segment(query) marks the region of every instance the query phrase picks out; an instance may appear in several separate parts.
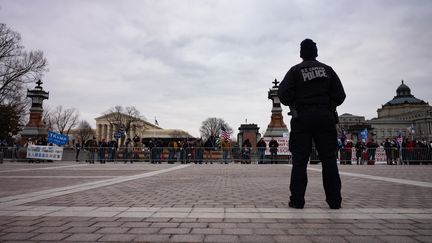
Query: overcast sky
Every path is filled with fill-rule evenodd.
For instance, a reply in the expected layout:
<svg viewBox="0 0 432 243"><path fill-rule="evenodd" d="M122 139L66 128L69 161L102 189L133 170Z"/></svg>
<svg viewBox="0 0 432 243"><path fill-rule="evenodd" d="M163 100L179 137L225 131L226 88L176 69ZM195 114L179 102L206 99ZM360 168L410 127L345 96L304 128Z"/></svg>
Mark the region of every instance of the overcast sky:
<svg viewBox="0 0 432 243"><path fill-rule="evenodd" d="M66 108L74 107L80 111L80 116L94 126L94 119L113 106L135 106L148 121L153 123L156 116L161 127L182 129L199 137L199 127L206 118L215 117L224 119L234 130L236 134L241 123L257 123L263 133L270 121L271 101L267 99L267 93L275 78L281 80L292 65L299 63L299 43L306 38L311 38L317 43L319 52L318 60L332 66L342 81L348 98L338 109L340 114L347 113L365 116L367 120L377 116L376 110L396 95L396 89L403 79L416 97L430 103L432 99L432 28L432 0L394 1L367 0L363 1L319 0L314 1L262 0L212 0L143 0L139 1L121 0L114 1L102 0L83 1L51 0L0 0L0 21L21 34L23 43L27 50L42 50L48 61L50 71L43 77L44 89L50 92L50 99L46 102L51 109L61 104ZM288 126L290 118L286 114L288 109L284 107L284 119Z"/></svg>

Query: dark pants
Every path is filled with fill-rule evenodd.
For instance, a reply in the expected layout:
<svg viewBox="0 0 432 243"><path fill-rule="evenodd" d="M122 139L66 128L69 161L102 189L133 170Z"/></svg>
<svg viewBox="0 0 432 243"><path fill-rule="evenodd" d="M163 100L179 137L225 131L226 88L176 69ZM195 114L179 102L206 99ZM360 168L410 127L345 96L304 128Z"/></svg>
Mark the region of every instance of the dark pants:
<svg viewBox="0 0 432 243"><path fill-rule="evenodd" d="M331 206L340 206L342 200L341 195L341 182L338 170L336 157L337 145L337 134L335 124L335 120L331 111L325 108L323 109L304 110L299 112L299 117L295 120L291 120L291 129L289 146L293 156L293 164L292 168L290 189L291 193L290 201L298 206L304 206L305 202L305 193L308 181L307 174L307 165L311 151L313 139L322 165L322 170L323 184L326 196L326 202Z"/></svg>
<svg viewBox="0 0 432 243"><path fill-rule="evenodd" d="M387 161L387 165L391 165L393 160L392 156L392 152L391 148L385 148L386 157Z"/></svg>
<svg viewBox="0 0 432 243"><path fill-rule="evenodd" d="M79 160L80 149L76 149L76 156L75 157L77 163Z"/></svg>
<svg viewBox="0 0 432 243"><path fill-rule="evenodd" d="M203 160L203 158L204 150L202 148L198 148L195 150L196 154L195 159L196 157L196 162L199 162L197 163L202 164Z"/></svg>
<svg viewBox="0 0 432 243"><path fill-rule="evenodd" d="M368 159L371 161L375 161L376 148L375 150L375 148L372 148L368 149Z"/></svg>
<svg viewBox="0 0 432 243"><path fill-rule="evenodd" d="M270 163L272 164L276 164L278 163L277 160L277 148L273 149L273 148L270 149L271 155L271 159Z"/></svg>

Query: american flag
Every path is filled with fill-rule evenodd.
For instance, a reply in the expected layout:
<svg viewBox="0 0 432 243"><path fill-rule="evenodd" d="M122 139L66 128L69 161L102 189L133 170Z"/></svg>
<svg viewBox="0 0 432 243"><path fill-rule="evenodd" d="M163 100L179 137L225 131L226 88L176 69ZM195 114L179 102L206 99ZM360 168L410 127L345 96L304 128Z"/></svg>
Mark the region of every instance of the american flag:
<svg viewBox="0 0 432 243"><path fill-rule="evenodd" d="M231 137L230 136L225 127L225 126L222 125L221 128L220 136L224 139L227 140Z"/></svg>

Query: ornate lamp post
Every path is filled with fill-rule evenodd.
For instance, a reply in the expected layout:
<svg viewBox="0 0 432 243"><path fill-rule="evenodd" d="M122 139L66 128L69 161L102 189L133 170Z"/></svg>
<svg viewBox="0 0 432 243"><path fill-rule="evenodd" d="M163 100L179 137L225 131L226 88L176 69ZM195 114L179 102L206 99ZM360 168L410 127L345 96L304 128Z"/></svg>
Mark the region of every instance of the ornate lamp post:
<svg viewBox="0 0 432 243"><path fill-rule="evenodd" d="M47 129L45 125L42 120L42 116L43 110L42 106L44 100L49 98L49 92L44 91L41 85L43 81L39 80L36 84L35 88L31 90L27 89L27 97L32 99L32 104L30 110L30 118L28 124L24 128L21 134L26 141L30 138L46 137L48 133Z"/></svg>
<svg viewBox="0 0 432 243"><path fill-rule="evenodd" d="M264 137L283 137L283 133L288 133L288 129L286 125L283 120L282 109L280 101L278 96L279 82L275 79L273 83L274 85L268 92L268 99L272 100L271 120L264 135Z"/></svg>

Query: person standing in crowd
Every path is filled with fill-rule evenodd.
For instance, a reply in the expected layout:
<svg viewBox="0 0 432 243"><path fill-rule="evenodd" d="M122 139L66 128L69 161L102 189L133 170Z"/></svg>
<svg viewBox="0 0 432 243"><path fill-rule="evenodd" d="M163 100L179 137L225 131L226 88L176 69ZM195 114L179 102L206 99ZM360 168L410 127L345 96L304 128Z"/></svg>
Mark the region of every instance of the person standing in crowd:
<svg viewBox="0 0 432 243"><path fill-rule="evenodd" d="M407 138L407 143L406 147L407 153L407 157L406 157L407 159L406 163L408 163L408 164L414 160L414 153L415 143L413 139Z"/></svg>
<svg viewBox="0 0 432 243"><path fill-rule="evenodd" d="M202 140L201 138L196 140L194 145L195 149L195 163L202 164L203 160L204 150Z"/></svg>
<svg viewBox="0 0 432 243"><path fill-rule="evenodd" d="M352 156L352 152L353 144L351 140L346 140L343 149L344 153L342 154L344 155L343 160L344 164L352 164L351 160Z"/></svg>
<svg viewBox="0 0 432 243"><path fill-rule="evenodd" d="M358 140L355 146L356 154L356 161L357 165L359 165L363 164L362 159L363 152L365 148L364 143L363 145L362 141Z"/></svg>
<svg viewBox="0 0 432 243"><path fill-rule="evenodd" d="M90 153L90 158L89 163L94 164L97 159L98 155L98 144L96 140L96 137L93 137L92 140L89 140L86 146Z"/></svg>
<svg viewBox="0 0 432 243"><path fill-rule="evenodd" d="M179 140L175 142L174 145L175 153L175 157L177 162L180 162L181 158L181 152L180 148L182 147L181 142L180 140Z"/></svg>
<svg viewBox="0 0 432 243"><path fill-rule="evenodd" d="M39 137L37 141L37 145L46 146L48 145L48 142L46 137ZM51 144L50 146L52 146Z"/></svg>
<svg viewBox="0 0 432 243"><path fill-rule="evenodd" d="M190 162L196 163L196 146L195 148L196 143L196 139L192 139L190 140L189 140L190 156Z"/></svg>
<svg viewBox="0 0 432 243"><path fill-rule="evenodd" d="M131 139L129 138L128 137L125 143L124 154L124 161L125 165L128 161L128 160L132 163L133 163L132 154L133 148L133 144Z"/></svg>
<svg viewBox="0 0 432 243"><path fill-rule="evenodd" d="M399 144L397 137L394 137L392 141L392 157L395 165L397 165L399 160L400 160L400 148L401 144Z"/></svg>
<svg viewBox="0 0 432 243"><path fill-rule="evenodd" d="M175 150L174 145L175 141L174 140L170 140L170 142L168 144L168 163L170 163L170 164L174 162Z"/></svg>
<svg viewBox="0 0 432 243"><path fill-rule="evenodd" d="M428 160L432 160L432 141L431 141L428 143L428 147L427 145L429 153L428 154Z"/></svg>
<svg viewBox="0 0 432 243"><path fill-rule="evenodd" d="M335 71L329 66L316 60L318 53L316 43L309 39L304 39L300 45L300 57L304 60L290 69L279 86L278 95L282 104L290 106L292 115L289 148L293 155L292 159L293 163L291 175L291 181L290 188L291 194L289 203L289 207L302 209L304 207L305 201L305 193L307 185L307 165L312 148L312 140L314 140L322 166L323 182L327 203L331 209L340 209L342 200L341 193L341 182L337 164L336 152L337 150L337 135L336 126L337 120L336 107L342 104L345 99L346 95L340 80Z"/></svg>
<svg viewBox="0 0 432 243"><path fill-rule="evenodd" d="M156 153L155 163L161 164L162 159L163 145L161 140L160 139L156 139L155 143Z"/></svg>
<svg viewBox="0 0 432 243"><path fill-rule="evenodd" d="M250 164L251 162L251 148L252 146L249 139L247 139L243 142L242 149L242 156L243 162L241 163Z"/></svg>
<svg viewBox="0 0 432 243"><path fill-rule="evenodd" d="M33 143L32 138L28 138L27 143L26 141L25 147L33 146L34 145L34 141Z"/></svg>
<svg viewBox="0 0 432 243"><path fill-rule="evenodd" d="M139 136L135 136L133 139L133 161L139 161L140 159L140 154L143 153L143 145Z"/></svg>
<svg viewBox="0 0 432 243"><path fill-rule="evenodd" d="M184 140L180 140L179 143L179 159L180 163L184 164L185 156L185 147L188 145L185 145L185 141Z"/></svg>
<svg viewBox="0 0 432 243"><path fill-rule="evenodd" d="M271 164L277 164L278 162L277 154L279 145L277 141L272 137L269 143L270 152L271 158Z"/></svg>
<svg viewBox="0 0 432 243"><path fill-rule="evenodd" d="M258 157L258 164L263 164L264 162L265 156L265 152L267 145L263 138L260 138L260 139L256 145L257 149Z"/></svg>
<svg viewBox="0 0 432 243"><path fill-rule="evenodd" d="M81 148L81 144L80 141L77 141L75 145L76 155L75 153L75 158L76 162L77 162L81 161L79 160L79 156Z"/></svg>
<svg viewBox="0 0 432 243"><path fill-rule="evenodd" d="M1 154L0 156L4 156L6 153L8 149L8 144L6 140L7 139L0 139L0 152L4 154ZM0 158L0 163L3 163L3 157Z"/></svg>
<svg viewBox="0 0 432 243"><path fill-rule="evenodd" d="M221 143L221 147L223 155L222 157L223 163L228 164L228 156L229 152L231 149L231 144L229 140L227 139L222 139Z"/></svg>
<svg viewBox="0 0 432 243"><path fill-rule="evenodd" d="M189 151L188 146L189 146L187 141L185 138L182 142L182 146L181 153L182 162L180 163L184 164L188 162L188 149Z"/></svg>
<svg viewBox="0 0 432 243"><path fill-rule="evenodd" d="M392 143L391 143L389 138L385 138L387 139L384 141L382 145L383 145L385 151L387 163L387 165L391 165L393 164L392 149Z"/></svg>
<svg viewBox="0 0 432 243"><path fill-rule="evenodd" d="M108 142L108 157L109 155L108 160L109 162L113 162L117 159L116 158L117 142L114 140L110 140L112 141Z"/></svg>
<svg viewBox="0 0 432 243"><path fill-rule="evenodd" d="M155 143L153 137L148 143L148 147L150 151L150 161L151 163L155 163L156 154Z"/></svg>
<svg viewBox="0 0 432 243"><path fill-rule="evenodd" d="M99 146L99 161L101 164L105 164L106 162L106 154L108 146L108 145L105 140L106 139L102 139L102 141L100 141Z"/></svg>
<svg viewBox="0 0 432 243"><path fill-rule="evenodd" d="M216 141L214 136L212 134L206 141L204 145L206 152L206 159L205 163L207 164L209 161L212 165L213 164L212 157L212 151L215 149L216 145Z"/></svg>
<svg viewBox="0 0 432 243"><path fill-rule="evenodd" d="M370 140L366 145L368 156L368 164L371 165L375 164L376 147L377 148L380 146L373 140L375 139L370 139Z"/></svg>

